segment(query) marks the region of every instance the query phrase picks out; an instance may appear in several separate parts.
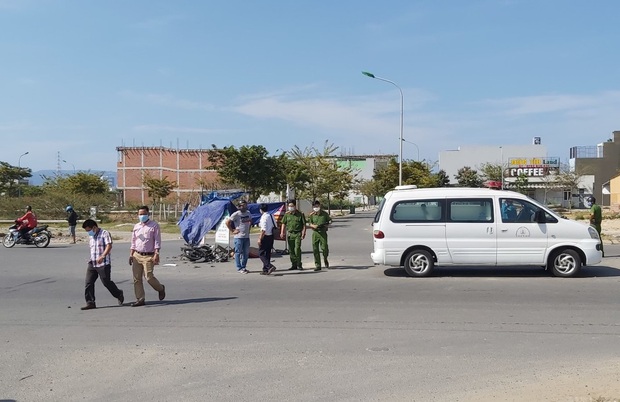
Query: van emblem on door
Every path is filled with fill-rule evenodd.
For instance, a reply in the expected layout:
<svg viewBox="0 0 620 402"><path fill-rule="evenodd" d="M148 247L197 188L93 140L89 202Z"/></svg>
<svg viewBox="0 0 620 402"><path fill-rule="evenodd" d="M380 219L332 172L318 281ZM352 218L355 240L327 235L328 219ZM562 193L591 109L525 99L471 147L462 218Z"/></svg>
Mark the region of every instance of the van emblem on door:
<svg viewBox="0 0 620 402"><path fill-rule="evenodd" d="M530 231L525 227L519 227L516 232L516 237L530 237Z"/></svg>

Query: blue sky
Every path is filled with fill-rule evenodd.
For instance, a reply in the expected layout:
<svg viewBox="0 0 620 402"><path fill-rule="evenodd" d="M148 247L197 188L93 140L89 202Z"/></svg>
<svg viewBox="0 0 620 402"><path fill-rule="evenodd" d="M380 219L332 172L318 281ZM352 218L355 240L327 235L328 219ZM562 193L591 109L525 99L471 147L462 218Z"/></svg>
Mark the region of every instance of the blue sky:
<svg viewBox="0 0 620 402"><path fill-rule="evenodd" d="M404 139L404 159L423 159L437 162L439 151L474 144L492 145L529 144L534 136L540 136L550 155L566 160L570 146L601 143L620 127L620 24L620 2L613 0L581 1L558 0L350 1L212 1L108 0L104 1L0 0L0 160L16 165L22 153L21 165L37 170L56 169L60 152L61 170L115 170L118 146L158 146L190 148L263 144L271 153L295 147L322 146L327 141L339 147L341 152L357 154L398 153L400 96L395 86L361 75L363 70L398 83L404 94Z"/></svg>

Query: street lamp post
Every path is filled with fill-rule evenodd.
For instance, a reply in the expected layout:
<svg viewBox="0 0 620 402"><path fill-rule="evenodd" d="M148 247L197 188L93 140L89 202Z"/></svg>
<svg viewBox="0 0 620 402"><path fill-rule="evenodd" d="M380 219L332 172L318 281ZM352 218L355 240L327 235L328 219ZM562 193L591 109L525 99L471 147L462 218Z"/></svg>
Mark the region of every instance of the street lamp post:
<svg viewBox="0 0 620 402"><path fill-rule="evenodd" d="M75 176L76 171L75 166L74 164L70 163L72 165L73 169L73 173ZM67 163L68 163L66 160L62 160L62 162Z"/></svg>
<svg viewBox="0 0 620 402"><path fill-rule="evenodd" d="M362 74L369 77L382 81L387 82L393 85L399 90L400 94L400 130L399 153L399 186L402 185L402 175L403 153L403 126L404 104L404 99L402 90L397 84L390 80L375 76L375 75L369 72L364 72L363 70Z"/></svg>
<svg viewBox="0 0 620 402"><path fill-rule="evenodd" d="M24 156L29 154L29 151L26 152L19 156L18 161L18 167L21 171L21 158ZM22 197L21 196L21 184L18 178L18 198Z"/></svg>
<svg viewBox="0 0 620 402"><path fill-rule="evenodd" d="M417 157L416 161L420 162L420 157L419 148L417 144L407 140L404 139L401 141L406 142L415 146L417 151Z"/></svg>

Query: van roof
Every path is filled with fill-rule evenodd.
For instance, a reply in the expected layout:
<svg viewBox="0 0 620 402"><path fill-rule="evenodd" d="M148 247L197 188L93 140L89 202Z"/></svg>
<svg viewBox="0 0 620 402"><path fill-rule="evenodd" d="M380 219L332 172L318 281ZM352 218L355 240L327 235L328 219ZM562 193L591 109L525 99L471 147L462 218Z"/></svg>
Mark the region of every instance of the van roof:
<svg viewBox="0 0 620 402"><path fill-rule="evenodd" d="M524 198L523 194L517 192L506 190L499 190L487 188L452 187L436 187L434 188L424 188L402 189L396 189L391 191L386 194L386 198L392 195L398 194L399 197L406 196L424 197L441 196L495 196L499 195L506 196Z"/></svg>

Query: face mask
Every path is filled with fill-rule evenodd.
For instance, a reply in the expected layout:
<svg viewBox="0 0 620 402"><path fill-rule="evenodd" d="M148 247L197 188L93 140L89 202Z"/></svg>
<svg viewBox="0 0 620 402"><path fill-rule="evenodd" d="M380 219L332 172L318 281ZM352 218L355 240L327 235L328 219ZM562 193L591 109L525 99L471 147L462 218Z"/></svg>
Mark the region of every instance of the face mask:
<svg viewBox="0 0 620 402"><path fill-rule="evenodd" d="M295 207L288 207L288 211L292 212L295 211Z"/></svg>
<svg viewBox="0 0 620 402"><path fill-rule="evenodd" d="M93 230L91 230L87 232L90 237L91 235L91 237L95 235L95 231Z"/></svg>
<svg viewBox="0 0 620 402"><path fill-rule="evenodd" d="M139 215L139 221L143 223L147 222L149 218L149 215Z"/></svg>
<svg viewBox="0 0 620 402"><path fill-rule="evenodd" d="M318 207L314 207L313 210L315 212L319 212L320 210L320 208Z"/></svg>

